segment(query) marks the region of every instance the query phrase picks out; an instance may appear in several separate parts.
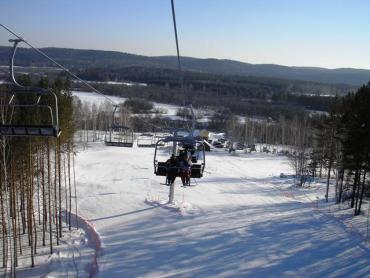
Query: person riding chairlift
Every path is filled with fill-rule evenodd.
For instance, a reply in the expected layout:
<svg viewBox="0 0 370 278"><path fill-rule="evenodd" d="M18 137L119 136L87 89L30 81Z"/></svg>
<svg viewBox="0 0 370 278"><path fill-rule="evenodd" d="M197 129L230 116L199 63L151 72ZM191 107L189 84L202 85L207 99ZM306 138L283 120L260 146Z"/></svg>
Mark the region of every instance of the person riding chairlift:
<svg viewBox="0 0 370 278"><path fill-rule="evenodd" d="M181 155L179 164L180 170L180 175L182 182L183 186L190 185L191 169L191 161L189 161L189 160L186 154L182 156Z"/></svg>
<svg viewBox="0 0 370 278"><path fill-rule="evenodd" d="M170 158L166 162L167 169L166 182L167 185L170 185L174 183L177 176L179 172L179 168L178 161L175 155L173 153Z"/></svg>

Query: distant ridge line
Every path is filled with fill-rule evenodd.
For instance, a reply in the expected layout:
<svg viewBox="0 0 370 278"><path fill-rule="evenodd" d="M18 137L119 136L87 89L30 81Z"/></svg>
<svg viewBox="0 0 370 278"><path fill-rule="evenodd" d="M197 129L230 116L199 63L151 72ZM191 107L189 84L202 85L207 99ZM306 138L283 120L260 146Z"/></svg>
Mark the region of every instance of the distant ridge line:
<svg viewBox="0 0 370 278"><path fill-rule="evenodd" d="M207 73L211 74L249 76L293 80L307 81L328 84L340 84L354 86L360 86L369 82L370 78L370 70L365 69L345 68L330 69L319 67L286 66L273 64L253 64L227 59L205 58L197 58L182 56L182 62L184 70ZM147 56L115 51L50 47L40 48L41 50L68 67L75 67L86 68L88 67L119 68L135 66L177 69L177 60L176 56ZM25 48L19 48L16 61L17 65L28 66L45 66L49 65L47 61L29 49ZM10 47L6 46L0 46L0 64L5 65L8 63Z"/></svg>

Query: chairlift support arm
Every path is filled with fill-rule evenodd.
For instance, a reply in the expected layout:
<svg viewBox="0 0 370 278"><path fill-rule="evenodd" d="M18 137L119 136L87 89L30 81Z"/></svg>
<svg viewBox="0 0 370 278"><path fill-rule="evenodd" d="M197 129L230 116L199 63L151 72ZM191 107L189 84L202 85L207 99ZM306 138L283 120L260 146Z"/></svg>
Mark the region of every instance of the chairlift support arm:
<svg viewBox="0 0 370 278"><path fill-rule="evenodd" d="M12 54L10 58L9 65L10 78L12 83L16 86L22 88L25 86L20 85L17 81L15 77L14 70L14 61L17 48L19 43L23 41L23 39L10 39L9 42L13 43Z"/></svg>

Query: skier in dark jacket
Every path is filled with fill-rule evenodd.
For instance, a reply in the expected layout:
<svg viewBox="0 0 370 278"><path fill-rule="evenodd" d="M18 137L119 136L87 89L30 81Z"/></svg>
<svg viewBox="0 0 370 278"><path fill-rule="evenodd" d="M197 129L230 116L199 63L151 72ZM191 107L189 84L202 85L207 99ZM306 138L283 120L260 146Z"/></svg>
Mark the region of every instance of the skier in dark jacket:
<svg viewBox="0 0 370 278"><path fill-rule="evenodd" d="M180 171L180 175L182 182L183 186L185 186L190 185L191 167L191 165L186 155L182 157L179 163Z"/></svg>
<svg viewBox="0 0 370 278"><path fill-rule="evenodd" d="M179 172L179 168L178 161L175 155L172 154L170 158L166 162L167 170L167 174L166 179L167 179L166 183L169 185L173 184Z"/></svg>

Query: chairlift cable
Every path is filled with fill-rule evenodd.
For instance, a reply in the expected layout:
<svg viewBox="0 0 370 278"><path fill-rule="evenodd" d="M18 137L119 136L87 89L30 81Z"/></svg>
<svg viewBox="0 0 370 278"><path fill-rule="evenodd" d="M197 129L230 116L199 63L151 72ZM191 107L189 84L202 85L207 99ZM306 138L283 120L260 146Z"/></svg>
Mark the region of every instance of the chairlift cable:
<svg viewBox="0 0 370 278"><path fill-rule="evenodd" d="M56 61L41 50L35 47L27 41L20 36L4 25L0 23L0 26L14 36L23 42L31 48L47 59L66 72L71 76L81 82L96 93L103 96L104 97L112 103L112 104L117 105L117 103L94 87L84 80L79 77L75 74L73 73L67 68Z"/></svg>
<svg viewBox="0 0 370 278"><path fill-rule="evenodd" d="M109 97L97 89L86 81L82 79L75 74L73 73L67 68L56 61L48 55L41 50L35 47L30 43L17 34L9 28L4 25L0 23L0 26L8 32L23 42L31 48L47 59L66 72L71 76L79 81L92 90L96 93L104 97L105 98L115 106L118 106L117 102L113 100ZM157 129L163 130L163 128L150 123L140 118L136 118L139 120Z"/></svg>
<svg viewBox="0 0 370 278"><path fill-rule="evenodd" d="M184 96L184 107L186 107L186 102L184 86L184 78L182 68L180 51L179 44L177 28L176 16L175 9L174 0L171 0L172 15L173 21L174 31L176 47L177 58L179 75L181 89ZM189 124L187 120L185 118L185 120L188 130L190 130ZM184 117L186 118L186 114Z"/></svg>
<svg viewBox="0 0 370 278"><path fill-rule="evenodd" d="M113 100L109 97L97 89L86 81L79 77L75 74L70 71L69 69L58 62L41 50L35 47L30 43L19 35L13 31L8 27L1 23L0 22L0 26L8 32L20 40L44 57L63 70L71 76L79 81L92 90L96 93L104 97L115 106L118 106L117 102ZM175 12L174 1L175 0L171 0L173 21L175 34L176 45L177 53L178 67L180 74L181 87L183 88L183 83L182 70L180 54L179 47L177 31ZM150 123L140 118L136 118L141 121L158 129L163 130L163 128L156 125Z"/></svg>
<svg viewBox="0 0 370 278"><path fill-rule="evenodd" d="M182 79L182 69L180 55L179 46L177 30L176 18L175 13L174 0L171 0L172 13L174 29L175 36L176 46L177 53L178 67L180 74L181 79Z"/></svg>

